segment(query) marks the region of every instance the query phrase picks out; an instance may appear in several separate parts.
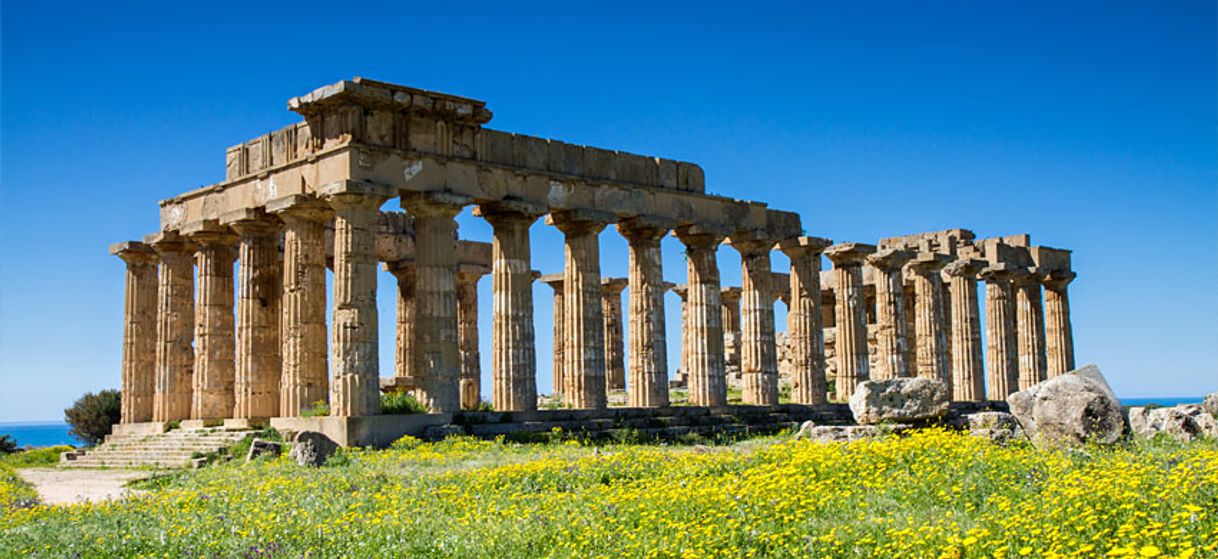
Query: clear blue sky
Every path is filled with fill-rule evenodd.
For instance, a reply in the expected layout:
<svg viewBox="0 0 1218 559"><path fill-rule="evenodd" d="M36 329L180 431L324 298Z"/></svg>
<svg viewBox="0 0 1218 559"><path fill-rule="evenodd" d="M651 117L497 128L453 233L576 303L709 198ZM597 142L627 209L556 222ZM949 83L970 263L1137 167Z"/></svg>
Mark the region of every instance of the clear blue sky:
<svg viewBox="0 0 1218 559"><path fill-rule="evenodd" d="M1073 249L1078 278L1071 290L1078 360L1099 363L1122 396L1195 395L1218 389L1218 193L1215 8L1213 2L747 3L633 4L395 3L391 6L248 2L236 7L196 2L109 3L5 2L2 15L2 167L0 199L0 421L56 419L75 396L118 384L124 268L106 246L156 230L158 200L223 178L225 147L295 121L284 101L321 85L358 75L484 99L495 113L493 128L696 162L704 166L709 191L800 212L808 234L871 243L885 236L960 226L986 236L1028 232L1037 244ZM539 384L550 387L550 289L537 289ZM535 267L548 273L561 270L561 236L540 223L533 228ZM382 375L392 372L392 284L385 274L381 286ZM611 228L602 237L605 274L626 275L625 242ZM489 378L489 277L481 284L484 377ZM679 243L665 240L666 279L685 281ZM670 362L680 357L676 298L668 302ZM739 256L727 248L719 254L725 283L739 283ZM462 237L490 240L490 228L467 214L460 218Z"/></svg>

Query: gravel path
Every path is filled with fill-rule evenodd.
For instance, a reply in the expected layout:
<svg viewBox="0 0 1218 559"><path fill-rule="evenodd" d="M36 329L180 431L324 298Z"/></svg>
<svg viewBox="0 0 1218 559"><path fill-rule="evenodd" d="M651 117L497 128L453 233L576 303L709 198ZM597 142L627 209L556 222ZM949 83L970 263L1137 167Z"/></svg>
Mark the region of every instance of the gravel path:
<svg viewBox="0 0 1218 559"><path fill-rule="evenodd" d="M151 472L139 470L105 469L69 469L47 468L29 468L16 470L19 475L36 489L43 503L58 505L103 500L118 497L124 494L134 494L142 492L123 487L130 480L149 477Z"/></svg>

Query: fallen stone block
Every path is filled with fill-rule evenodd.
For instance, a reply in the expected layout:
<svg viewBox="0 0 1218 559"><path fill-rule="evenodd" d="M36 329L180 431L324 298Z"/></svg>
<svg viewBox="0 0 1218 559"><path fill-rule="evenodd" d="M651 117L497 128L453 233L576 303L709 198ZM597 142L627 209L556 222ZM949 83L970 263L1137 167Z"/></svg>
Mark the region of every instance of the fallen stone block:
<svg viewBox="0 0 1218 559"><path fill-rule="evenodd" d="M1130 429L1136 436L1152 438L1161 433L1166 434L1177 440L1185 442L1201 437L1218 438L1218 421L1200 405L1188 404L1171 407L1158 408L1138 407L1130 408L1128 418Z"/></svg>
<svg viewBox="0 0 1218 559"><path fill-rule="evenodd" d="M281 454L282 450L282 443L255 438L251 443L246 458L246 462L250 462L259 457L264 455L277 456Z"/></svg>
<svg viewBox="0 0 1218 559"><path fill-rule="evenodd" d="M295 435L289 456L295 460L299 465L316 467L324 465L327 459L337 452L339 445L324 434L313 431L301 431Z"/></svg>
<svg viewBox="0 0 1218 559"><path fill-rule="evenodd" d="M917 422L941 417L948 413L949 394L946 385L940 381L926 378L914 377L864 381L857 386L849 401L849 406L856 422L862 425L871 425L883 422Z"/></svg>
<svg viewBox="0 0 1218 559"><path fill-rule="evenodd" d="M1052 446L1074 446L1086 443L1111 444L1121 439L1125 428L1125 419L1118 400L1096 365L1088 365L1010 395L1007 400L1011 412L1018 421L1023 431L1034 443Z"/></svg>

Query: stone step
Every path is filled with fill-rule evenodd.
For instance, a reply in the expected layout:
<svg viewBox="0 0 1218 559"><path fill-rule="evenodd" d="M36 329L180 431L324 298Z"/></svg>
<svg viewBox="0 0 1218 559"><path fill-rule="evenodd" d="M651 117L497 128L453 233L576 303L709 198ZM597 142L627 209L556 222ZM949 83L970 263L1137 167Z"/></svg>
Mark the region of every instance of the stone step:
<svg viewBox="0 0 1218 559"><path fill-rule="evenodd" d="M219 452L254 434L254 431L230 431L210 429L175 430L164 433L123 437L109 437L106 442L96 448L85 451L83 456L61 463L67 467L188 467L196 456Z"/></svg>

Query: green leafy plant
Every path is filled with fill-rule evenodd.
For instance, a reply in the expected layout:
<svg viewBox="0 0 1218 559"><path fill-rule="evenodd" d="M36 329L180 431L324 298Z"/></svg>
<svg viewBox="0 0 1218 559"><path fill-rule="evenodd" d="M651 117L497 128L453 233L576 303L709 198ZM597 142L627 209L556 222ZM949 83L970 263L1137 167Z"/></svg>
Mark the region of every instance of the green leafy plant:
<svg viewBox="0 0 1218 559"><path fill-rule="evenodd" d="M330 406L324 401L320 400L313 403L310 408L304 410L301 414L302 417L322 417L330 415Z"/></svg>
<svg viewBox="0 0 1218 559"><path fill-rule="evenodd" d="M87 393L64 410L65 420L71 427L69 434L91 445L95 445L101 443L107 435L111 433L113 425L120 421L120 393L116 390L103 390L97 393Z"/></svg>
<svg viewBox="0 0 1218 559"><path fill-rule="evenodd" d="M401 391L381 395L381 413L385 415L400 415L405 414L428 413L427 408L415 399L413 395L407 392Z"/></svg>
<svg viewBox="0 0 1218 559"><path fill-rule="evenodd" d="M0 454L6 455L14 453L18 451L18 447L15 440L9 435L5 434L0 436Z"/></svg>

